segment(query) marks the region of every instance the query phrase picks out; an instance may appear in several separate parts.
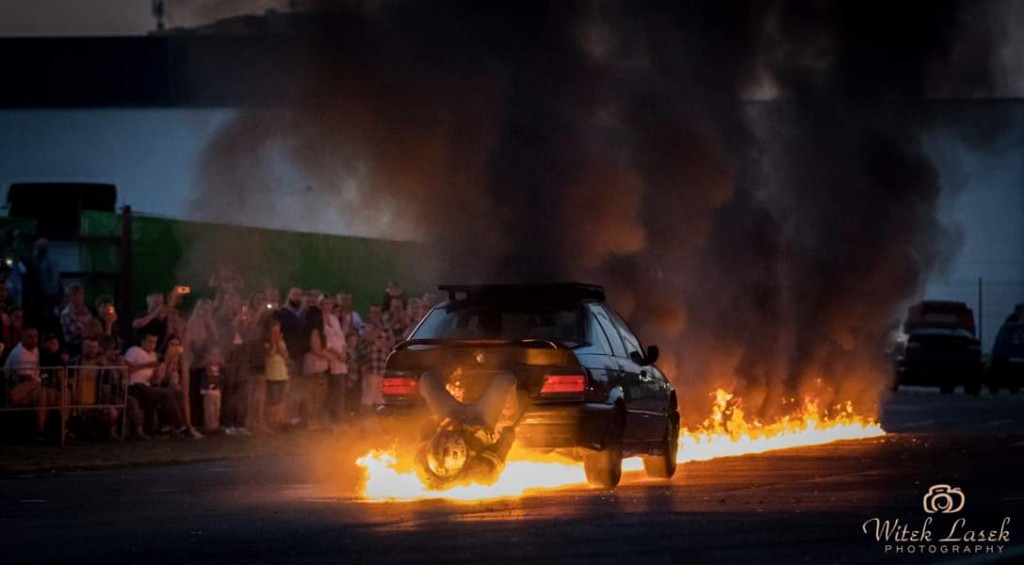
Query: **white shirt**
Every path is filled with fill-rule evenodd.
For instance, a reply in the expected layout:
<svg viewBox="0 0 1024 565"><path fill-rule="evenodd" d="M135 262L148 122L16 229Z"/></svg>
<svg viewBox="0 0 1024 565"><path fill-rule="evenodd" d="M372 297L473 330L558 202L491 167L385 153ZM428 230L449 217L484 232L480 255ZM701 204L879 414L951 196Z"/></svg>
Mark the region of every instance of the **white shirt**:
<svg viewBox="0 0 1024 565"><path fill-rule="evenodd" d="M125 354L125 361L133 365L138 365L157 362L158 358L156 352L147 353L145 350L138 346L133 346ZM148 386L155 370L155 366L143 369L139 369L131 373L129 379L129 384L142 384Z"/></svg>
<svg viewBox="0 0 1024 565"><path fill-rule="evenodd" d="M332 314L326 314L324 317L324 335L327 348L339 353L344 359L346 347L345 335L340 323L338 317ZM348 369L345 361L333 359L329 361L329 374L348 374Z"/></svg>
<svg viewBox="0 0 1024 565"><path fill-rule="evenodd" d="M4 369L9 372L12 371L19 376L24 376L31 377L33 381L41 382L41 378L39 370L39 346L30 351L24 348L20 341L11 351L4 365Z"/></svg>

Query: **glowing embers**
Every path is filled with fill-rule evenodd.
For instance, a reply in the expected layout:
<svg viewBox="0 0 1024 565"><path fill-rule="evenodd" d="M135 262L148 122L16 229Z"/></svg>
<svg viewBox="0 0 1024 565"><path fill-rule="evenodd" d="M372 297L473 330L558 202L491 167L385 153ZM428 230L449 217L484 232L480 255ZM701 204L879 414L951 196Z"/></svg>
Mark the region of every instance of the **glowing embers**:
<svg viewBox="0 0 1024 565"><path fill-rule="evenodd" d="M763 423L755 419L747 420L738 400L722 389L713 394L711 416L696 430L683 429L680 434L679 463L758 453L782 449L825 444L837 441L872 438L886 434L872 418L858 416L849 402L834 407L825 413L816 401L807 400L791 414L769 423ZM414 470L400 465L393 451L371 451L356 461L364 471L366 480L361 494L367 499L379 501L407 501L429 499L443 499L459 501L486 500L521 496L532 491L583 486L586 481L582 465L556 456L545 456L525 450L513 449L503 472L494 484L460 484L444 490L432 490L424 485ZM643 464L638 457L623 461L624 471L642 470Z"/></svg>

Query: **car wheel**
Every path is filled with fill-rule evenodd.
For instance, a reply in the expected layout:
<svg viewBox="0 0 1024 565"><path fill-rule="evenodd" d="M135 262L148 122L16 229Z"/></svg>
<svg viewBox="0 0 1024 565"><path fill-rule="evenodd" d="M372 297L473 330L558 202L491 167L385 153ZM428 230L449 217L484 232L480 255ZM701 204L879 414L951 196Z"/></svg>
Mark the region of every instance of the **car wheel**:
<svg viewBox="0 0 1024 565"><path fill-rule="evenodd" d="M585 456L584 461L584 468L588 484L602 488L614 488L620 482L622 471L622 438L624 426L622 411L617 410L613 418L604 447L601 451Z"/></svg>
<svg viewBox="0 0 1024 565"><path fill-rule="evenodd" d="M671 415L666 424L665 436L663 439L663 452L661 455L652 457L644 457L643 462L645 470L648 476L652 478L669 479L674 475L677 467L677 461L679 434L678 427L678 413Z"/></svg>

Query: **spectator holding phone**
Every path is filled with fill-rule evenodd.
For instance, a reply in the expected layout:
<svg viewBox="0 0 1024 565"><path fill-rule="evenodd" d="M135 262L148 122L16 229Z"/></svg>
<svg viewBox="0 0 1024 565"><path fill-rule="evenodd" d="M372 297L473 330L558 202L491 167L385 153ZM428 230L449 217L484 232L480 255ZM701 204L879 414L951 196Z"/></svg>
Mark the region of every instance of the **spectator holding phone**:
<svg viewBox="0 0 1024 565"><path fill-rule="evenodd" d="M167 314L163 294L158 292L148 294L146 298L147 308L147 313L135 319L132 324L133 328L137 330L140 336L146 335L155 336L157 339L157 347L162 347L166 338L168 331Z"/></svg>
<svg viewBox="0 0 1024 565"><path fill-rule="evenodd" d="M126 352L124 359L129 371L129 381L128 394L136 399L142 411L158 411L163 422L173 427L179 436L197 438L202 436L194 430L188 427L174 391L169 388L158 387L157 369L160 365L157 352L158 335L143 332L139 346L134 346ZM135 431L141 437L146 436L139 426Z"/></svg>
<svg viewBox="0 0 1024 565"><path fill-rule="evenodd" d="M167 387L175 393L177 402L181 408L185 423L190 428L194 428L191 416L191 410L190 393L191 381L182 340L177 335L170 335L164 351L163 361L157 370L156 379L160 386Z"/></svg>
<svg viewBox="0 0 1024 565"><path fill-rule="evenodd" d="M167 323L167 336L176 336L184 342L187 329L187 322L181 312L183 297L191 292L190 287L178 286L168 294L165 312Z"/></svg>
<svg viewBox="0 0 1024 565"><path fill-rule="evenodd" d="M120 351L123 349L123 341L117 327L118 316L113 298L104 295L97 298L95 304L97 315L96 319L102 324L102 336L108 336L113 342L113 346Z"/></svg>

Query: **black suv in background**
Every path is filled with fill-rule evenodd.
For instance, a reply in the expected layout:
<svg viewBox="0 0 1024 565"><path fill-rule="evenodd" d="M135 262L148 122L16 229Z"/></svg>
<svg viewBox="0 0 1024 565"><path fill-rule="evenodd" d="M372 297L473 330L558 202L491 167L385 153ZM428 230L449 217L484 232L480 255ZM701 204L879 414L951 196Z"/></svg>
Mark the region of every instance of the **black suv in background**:
<svg viewBox="0 0 1024 565"><path fill-rule="evenodd" d="M1024 381L1024 322L1016 321L1007 321L1000 329L995 340L991 357L989 384L990 391L995 394L1002 388L1008 389L1010 393L1018 393Z"/></svg>
<svg viewBox="0 0 1024 565"><path fill-rule="evenodd" d="M654 364L658 357L657 347L644 348L634 332L606 303L602 287L582 284L546 284L542 285L450 285L438 287L449 294L449 300L432 309L404 342L398 344L388 359L382 385L383 403L377 412L386 431L407 436L418 434L425 443L440 423L457 416L476 421L475 436L491 443L474 449L488 451L491 458L502 462L512 444L546 452L557 451L583 461L589 483L610 488L620 482L622 457L642 455L649 476L671 478L676 468L679 417L675 390ZM424 470L435 479L457 477L466 447L447 442L425 456ZM509 388L506 401L483 400L503 385ZM488 404L474 415L465 416L465 407ZM468 438L468 450L473 451L476 439Z"/></svg>

